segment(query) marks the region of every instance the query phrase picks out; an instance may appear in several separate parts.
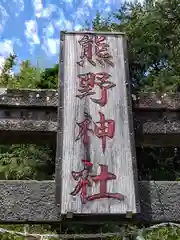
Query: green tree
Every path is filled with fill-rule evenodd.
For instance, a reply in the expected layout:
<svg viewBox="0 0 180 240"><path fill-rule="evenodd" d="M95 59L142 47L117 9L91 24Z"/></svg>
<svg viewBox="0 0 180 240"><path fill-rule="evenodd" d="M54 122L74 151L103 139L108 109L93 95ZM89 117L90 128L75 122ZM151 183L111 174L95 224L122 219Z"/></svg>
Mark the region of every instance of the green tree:
<svg viewBox="0 0 180 240"><path fill-rule="evenodd" d="M179 16L180 12L179 0L165 0L163 1L146 1L145 4L135 3L126 3L120 7L120 9L116 12L111 14L111 19L115 18L114 21L100 17L99 12L93 22L94 30L101 31L105 30L108 31L114 31L125 32L128 37L128 51L130 71L130 75L133 88L137 91L162 91L175 92L180 90L180 26L180 20Z"/></svg>
<svg viewBox="0 0 180 240"><path fill-rule="evenodd" d="M6 179L7 180L27 180L31 179L40 180L51 179L53 178L54 170L54 162L53 155L50 148L47 146L39 146L31 144L25 145L26 144L21 144L19 145L0 145L0 180Z"/></svg>
<svg viewBox="0 0 180 240"><path fill-rule="evenodd" d="M5 179L9 180L10 179L14 180L17 179L21 180L26 179L34 179L38 180L51 179L54 177L54 155L50 147L46 146L42 146L19 144L21 145L0 145L0 178L1 180ZM39 85L41 80L44 82L45 80L41 74L42 70L37 67L32 66L29 60L23 61L21 63L19 72L16 74L12 74L12 70L16 63L17 56L11 54L5 61L3 65L0 77L0 81L1 87L14 88L35 88Z"/></svg>
<svg viewBox="0 0 180 240"><path fill-rule="evenodd" d="M16 63L16 58L18 57L14 54L10 54L5 60L5 61L2 66L0 77L0 83L1 87L9 87L11 84L14 78L12 72L12 70Z"/></svg>
<svg viewBox="0 0 180 240"><path fill-rule="evenodd" d="M56 89L58 85L58 76L59 68L59 64L55 64L52 68L46 68L41 72L40 76L40 80L36 85L37 88L44 89Z"/></svg>
<svg viewBox="0 0 180 240"><path fill-rule="evenodd" d="M15 79L16 84L15 87L18 88L36 88L40 81L40 77L41 71L36 65L36 67L32 66L29 60L24 60L26 61L22 61L20 65L20 70L18 74L16 74Z"/></svg>

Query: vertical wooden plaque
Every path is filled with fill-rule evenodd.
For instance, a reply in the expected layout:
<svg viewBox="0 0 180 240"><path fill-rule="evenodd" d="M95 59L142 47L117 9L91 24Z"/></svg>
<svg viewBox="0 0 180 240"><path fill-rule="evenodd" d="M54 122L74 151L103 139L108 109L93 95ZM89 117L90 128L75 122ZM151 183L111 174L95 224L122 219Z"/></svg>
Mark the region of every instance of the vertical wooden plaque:
<svg viewBox="0 0 180 240"><path fill-rule="evenodd" d="M61 215L70 212L77 214L125 214L129 212L136 214L139 210L137 203L136 187L137 183L136 174L136 162L132 121L131 94L130 96L128 77L128 64L126 54L126 38L124 34L118 33L73 32L61 32L61 66L59 109L59 127L57 135L57 166L56 173L57 199L60 205Z"/></svg>

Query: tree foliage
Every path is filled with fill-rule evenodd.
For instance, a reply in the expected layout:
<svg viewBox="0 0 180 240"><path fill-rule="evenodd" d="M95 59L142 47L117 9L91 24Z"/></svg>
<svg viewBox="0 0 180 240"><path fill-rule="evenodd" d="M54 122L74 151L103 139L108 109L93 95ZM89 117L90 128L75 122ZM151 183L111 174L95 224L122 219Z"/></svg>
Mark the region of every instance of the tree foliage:
<svg viewBox="0 0 180 240"><path fill-rule="evenodd" d="M0 145L0 180L6 179L9 180L21 180L34 179L39 180L50 179L54 178L55 162L53 150L50 146L38 146L30 144L27 145L23 144L18 145ZM57 88L58 76L58 63L51 68L41 69L37 66L32 66L29 60L22 61L20 65L19 72L15 74L12 74L12 69L15 67L17 58L15 54L10 54L3 65L0 77L0 87L17 88L38 88L42 89Z"/></svg>
<svg viewBox="0 0 180 240"><path fill-rule="evenodd" d="M98 13L93 22L94 31L110 31L125 32L128 38L128 51L131 81L134 89L140 91L152 91L175 92L180 90L180 22L180 4L178 0L166 0L162 1L147 1L143 4L137 3L126 3L117 11L111 14L111 17L104 19Z"/></svg>
<svg viewBox="0 0 180 240"><path fill-rule="evenodd" d="M2 67L0 78L0 83L1 87L9 87L9 83L15 82L14 81L14 77L12 75L12 70L14 66L16 63L16 58L17 58L15 54L10 54L6 59Z"/></svg>
<svg viewBox="0 0 180 240"><path fill-rule="evenodd" d="M31 144L28 145L22 144L18 145L1 145L0 148L0 179L13 180L27 180L31 179L38 180L52 179L54 172L54 159L52 159L52 154L50 148L47 146L39 146Z"/></svg>
<svg viewBox="0 0 180 240"><path fill-rule="evenodd" d="M30 144L27 145L23 144L18 145L0 145L0 180L6 179L7 180L23 180L34 179L39 180L50 179L54 178L55 162L53 150L48 146L38 146ZM6 59L1 71L0 80L0 87L17 88L57 88L58 71L58 67L57 63L54 67L45 69L41 69L37 66L32 66L29 60L21 62L19 72L15 74L12 74L12 70L16 63L17 56L10 53L10 56Z"/></svg>
<svg viewBox="0 0 180 240"><path fill-rule="evenodd" d="M41 72L40 79L39 83L35 86L37 86L37 88L44 89L56 89L58 85L58 76L59 68L59 64L55 64L54 67L50 68L43 69L45 70Z"/></svg>

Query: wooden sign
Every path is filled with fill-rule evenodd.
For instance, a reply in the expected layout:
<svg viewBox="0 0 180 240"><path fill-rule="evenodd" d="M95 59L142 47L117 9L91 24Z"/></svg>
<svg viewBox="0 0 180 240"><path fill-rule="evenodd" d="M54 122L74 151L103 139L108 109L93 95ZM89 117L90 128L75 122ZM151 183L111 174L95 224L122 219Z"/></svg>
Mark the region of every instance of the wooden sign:
<svg viewBox="0 0 180 240"><path fill-rule="evenodd" d="M136 205L136 170L135 168L136 164L131 114L131 97L129 93L128 76L126 71L127 67L127 61L125 53L125 35L116 33L72 32L61 33L61 65L60 104L64 110L59 110L60 118L57 142L57 167L57 178L56 182L57 186L61 185L61 192L56 195L60 200L61 215L70 212L77 214L125 214L128 212L137 213L138 209Z"/></svg>

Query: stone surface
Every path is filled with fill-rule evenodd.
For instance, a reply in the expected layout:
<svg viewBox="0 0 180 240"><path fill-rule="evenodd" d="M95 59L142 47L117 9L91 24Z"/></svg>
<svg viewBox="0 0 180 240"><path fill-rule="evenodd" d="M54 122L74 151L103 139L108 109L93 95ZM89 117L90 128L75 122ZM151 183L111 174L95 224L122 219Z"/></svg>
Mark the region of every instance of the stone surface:
<svg viewBox="0 0 180 240"><path fill-rule="evenodd" d="M0 181L0 221L7 222L43 222L41 223L50 222L59 222L61 218L60 217L58 208L55 203L55 183L52 181L40 181L42 182L34 181ZM169 221L180 222L180 197L179 199L180 192L180 182L162 182L145 181L139 182L141 205L141 214L137 216L136 221L145 222L167 222Z"/></svg>
<svg viewBox="0 0 180 240"><path fill-rule="evenodd" d="M55 185L53 181L45 181L41 182L35 181L0 181L0 221L18 221L16 222L25 221L43 221L41 222L50 221L58 221L58 210L55 206Z"/></svg>

